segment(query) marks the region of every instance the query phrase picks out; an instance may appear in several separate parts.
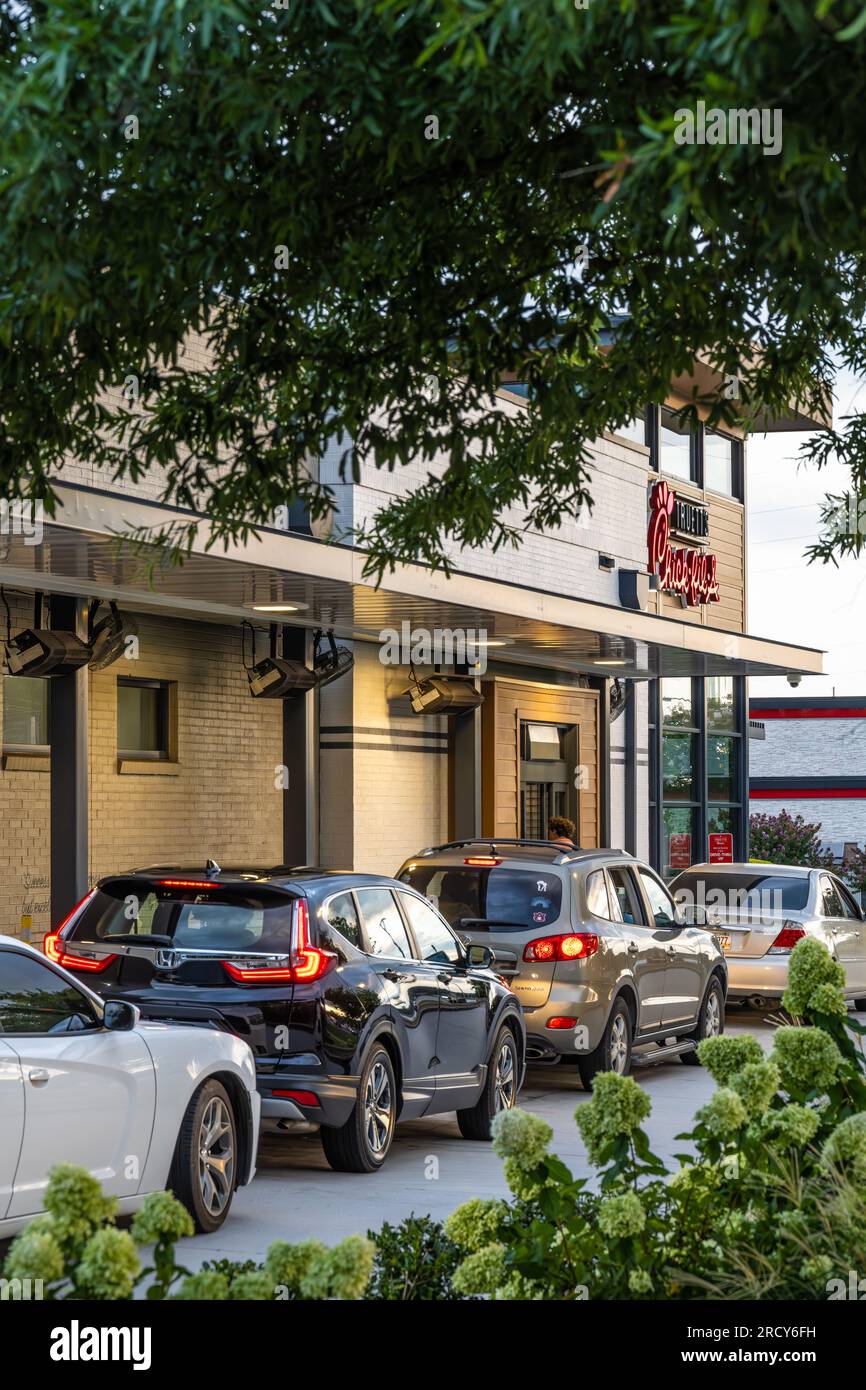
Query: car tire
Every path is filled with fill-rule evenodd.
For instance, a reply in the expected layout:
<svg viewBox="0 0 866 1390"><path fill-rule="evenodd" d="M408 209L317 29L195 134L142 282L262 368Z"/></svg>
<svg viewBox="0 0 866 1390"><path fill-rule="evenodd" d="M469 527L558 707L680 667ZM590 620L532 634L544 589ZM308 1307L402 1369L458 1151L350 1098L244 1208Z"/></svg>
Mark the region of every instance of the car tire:
<svg viewBox="0 0 866 1390"><path fill-rule="evenodd" d="M485 1084L479 1099L473 1107L457 1111L457 1120L461 1135L467 1140L488 1141L492 1138L492 1124L495 1117L501 1110L515 1108L520 1071L519 1048L513 1032L505 1025L497 1035L492 1052Z"/></svg>
<svg viewBox="0 0 866 1390"><path fill-rule="evenodd" d="M375 1172L384 1164L392 1143L397 1113L397 1095L393 1065L386 1049L380 1045L373 1048L365 1061L360 1078L356 1103L348 1120L340 1127L322 1126L320 1133L323 1149L329 1165L338 1172Z"/></svg>
<svg viewBox="0 0 866 1390"><path fill-rule="evenodd" d="M238 1130L232 1102L221 1082L209 1080L196 1091L189 1102L181 1127L172 1164L169 1186L177 1198L188 1209L198 1233L212 1233L220 1228L228 1215L236 1186L238 1157Z"/></svg>
<svg viewBox="0 0 866 1390"><path fill-rule="evenodd" d="M855 1010L859 1012L863 1012L866 1011L866 998L858 998L853 1001Z"/></svg>
<svg viewBox="0 0 866 1390"><path fill-rule="evenodd" d="M697 1044L708 1037L721 1035L724 1031L724 1011L725 1005L723 988L717 976L712 976L702 1003L697 1029L684 1036ZM685 1065L699 1066L700 1062L696 1050L681 1054L681 1060Z"/></svg>
<svg viewBox="0 0 866 1390"><path fill-rule="evenodd" d="M631 1063L632 1037L632 1018L625 999L621 995L614 1002L601 1039L597 1047L585 1057L578 1057L579 1072L584 1089L591 1090L593 1081L598 1072L613 1071L621 1075L628 1075Z"/></svg>

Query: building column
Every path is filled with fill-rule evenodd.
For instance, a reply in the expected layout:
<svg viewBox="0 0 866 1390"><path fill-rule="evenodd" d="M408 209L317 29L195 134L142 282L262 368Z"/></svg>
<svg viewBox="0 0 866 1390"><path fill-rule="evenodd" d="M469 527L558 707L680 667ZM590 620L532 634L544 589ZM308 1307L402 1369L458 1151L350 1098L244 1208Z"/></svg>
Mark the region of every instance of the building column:
<svg viewBox="0 0 866 1390"><path fill-rule="evenodd" d="M482 833L481 808L481 707L450 719L449 759L450 763L449 787L451 798L449 821L449 836L454 839L478 838Z"/></svg>
<svg viewBox="0 0 866 1390"><path fill-rule="evenodd" d="M637 856L637 715L636 709L638 694L637 682L632 682L630 688L623 716L625 723L625 754L624 783L625 787L624 810L624 848L628 853Z"/></svg>
<svg viewBox="0 0 866 1390"><path fill-rule="evenodd" d="M75 672L52 678L50 684L50 907L52 928L56 928L87 892L89 875L88 716L89 670L86 665ZM53 628L71 632L87 640L87 608L84 600L54 595L51 600L51 622Z"/></svg>
<svg viewBox="0 0 866 1390"><path fill-rule="evenodd" d="M319 857L319 690L313 690L283 699L283 762L288 772L288 784L283 796L283 859L286 866L317 865ZM283 627L282 656L288 659L304 661L310 667L313 662L313 634L306 629Z"/></svg>

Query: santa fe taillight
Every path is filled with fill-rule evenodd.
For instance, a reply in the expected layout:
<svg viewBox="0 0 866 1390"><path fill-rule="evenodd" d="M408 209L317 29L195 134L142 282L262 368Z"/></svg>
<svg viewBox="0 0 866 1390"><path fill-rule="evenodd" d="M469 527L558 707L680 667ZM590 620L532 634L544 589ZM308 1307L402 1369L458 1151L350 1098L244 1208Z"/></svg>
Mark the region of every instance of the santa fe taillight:
<svg viewBox="0 0 866 1390"><path fill-rule="evenodd" d="M310 944L309 912L305 898L295 900L293 911L291 952L289 956L248 956L223 961L224 970L237 983L258 985L288 983L311 983L323 977L337 964L336 953L322 950Z"/></svg>
<svg viewBox="0 0 866 1390"><path fill-rule="evenodd" d="M537 938L526 945L522 958L529 963L546 963L584 959L596 953L599 945L599 937L593 933L578 933Z"/></svg>
<svg viewBox="0 0 866 1390"><path fill-rule="evenodd" d="M804 938L806 933L802 927L790 922L785 922L769 949L768 954L775 953L788 953L796 946L797 942Z"/></svg>
<svg viewBox="0 0 866 1390"><path fill-rule="evenodd" d="M70 951L65 944L63 934L74 924L81 912L94 895L96 890L92 889L82 898L54 931L47 933L43 939L43 950L49 960L67 969L88 973L101 973L117 958L115 952L101 957L90 958L79 956Z"/></svg>

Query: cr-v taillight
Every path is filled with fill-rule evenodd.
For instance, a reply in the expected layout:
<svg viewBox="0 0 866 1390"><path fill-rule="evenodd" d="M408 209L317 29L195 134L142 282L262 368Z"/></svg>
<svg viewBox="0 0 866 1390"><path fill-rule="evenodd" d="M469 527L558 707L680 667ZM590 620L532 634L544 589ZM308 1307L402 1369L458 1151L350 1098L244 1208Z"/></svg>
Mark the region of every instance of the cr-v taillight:
<svg viewBox="0 0 866 1390"><path fill-rule="evenodd" d="M291 951L289 956L247 956L223 961L224 970L237 983L260 985L284 983L311 983L324 976L337 962L336 954L310 945L309 913L306 900L300 897L295 902L293 911Z"/></svg>
<svg viewBox="0 0 866 1390"><path fill-rule="evenodd" d="M75 921L82 910L94 895L96 890L92 889L82 898L54 931L47 933L43 939L43 950L49 960L69 970L90 973L99 973L107 969L116 958L116 953L111 953L101 957L82 957L71 952L65 943L63 934Z"/></svg>
<svg viewBox="0 0 866 1390"><path fill-rule="evenodd" d="M584 959L596 953L599 945L599 936L593 933L575 933L538 938L528 943L523 951L523 959L528 962L537 963L546 963Z"/></svg>
<svg viewBox="0 0 866 1390"><path fill-rule="evenodd" d="M789 953L798 942L805 937L806 933L803 928L792 922L785 922L769 949L768 954L775 953Z"/></svg>

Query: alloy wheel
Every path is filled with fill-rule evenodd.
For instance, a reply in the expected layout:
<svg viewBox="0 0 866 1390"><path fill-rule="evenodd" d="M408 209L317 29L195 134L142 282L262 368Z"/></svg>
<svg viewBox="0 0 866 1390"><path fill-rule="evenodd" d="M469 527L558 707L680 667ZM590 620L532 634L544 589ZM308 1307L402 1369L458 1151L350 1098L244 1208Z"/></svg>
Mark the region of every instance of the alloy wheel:
<svg viewBox="0 0 866 1390"><path fill-rule="evenodd" d="M610 1044L610 1069L620 1075L624 1073L628 1058L628 1031L626 1018L622 1013L618 1013L614 1019L611 1027Z"/></svg>
<svg viewBox="0 0 866 1390"><path fill-rule="evenodd" d="M231 1199L234 1182L234 1138L230 1112L221 1097L213 1097L207 1104L203 1113L199 1133L199 1185L204 1206L211 1216L218 1216L224 1211Z"/></svg>
<svg viewBox="0 0 866 1390"><path fill-rule="evenodd" d="M718 1036L721 1030L721 1010L717 991L713 989L708 997L705 1010L704 1031L704 1037L713 1037Z"/></svg>
<svg viewBox="0 0 866 1390"><path fill-rule="evenodd" d="M494 1103L494 1113L512 1108L514 1104L516 1075L515 1061L513 1045L507 1039L501 1047L498 1054L495 1066L493 1097Z"/></svg>
<svg viewBox="0 0 866 1390"><path fill-rule="evenodd" d="M391 1084L387 1070L383 1062L377 1061L370 1070L365 1087L364 1106L365 1133L370 1150L374 1155L380 1155L386 1150L393 1125Z"/></svg>

